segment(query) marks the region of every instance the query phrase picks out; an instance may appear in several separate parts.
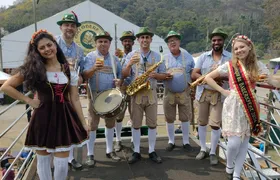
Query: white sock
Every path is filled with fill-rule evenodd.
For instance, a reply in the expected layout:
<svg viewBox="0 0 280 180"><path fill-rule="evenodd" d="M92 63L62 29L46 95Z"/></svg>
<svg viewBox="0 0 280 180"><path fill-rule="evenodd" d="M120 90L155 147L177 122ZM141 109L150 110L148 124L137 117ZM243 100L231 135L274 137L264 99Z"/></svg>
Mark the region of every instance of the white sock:
<svg viewBox="0 0 280 180"><path fill-rule="evenodd" d="M199 141L200 141L201 151L205 151L206 153L206 136L207 126L203 126L199 125L198 127Z"/></svg>
<svg viewBox="0 0 280 180"><path fill-rule="evenodd" d="M41 155L37 154L37 172L40 180L50 180L52 179L51 170L51 164L50 166L51 158L51 154L47 155Z"/></svg>
<svg viewBox="0 0 280 180"><path fill-rule="evenodd" d="M166 124L168 135L169 140L168 143L175 144L174 140L175 142L174 131L174 123L166 123Z"/></svg>
<svg viewBox="0 0 280 180"><path fill-rule="evenodd" d="M216 130L212 129L211 134L211 149L210 154L216 154L216 150L220 137L221 133L221 129Z"/></svg>
<svg viewBox="0 0 280 180"><path fill-rule="evenodd" d="M245 136L243 142L241 142L239 151L236 157L235 164L234 172L233 177L240 177L240 174L242 170L244 162L245 161L248 148L248 145L250 137Z"/></svg>
<svg viewBox="0 0 280 180"><path fill-rule="evenodd" d="M140 153L140 129L136 129L132 128L132 135L134 147L134 152Z"/></svg>
<svg viewBox="0 0 280 180"><path fill-rule="evenodd" d="M105 129L106 145L106 152L107 154L112 152L113 150L113 144L114 132L114 128L109 129L109 128L106 127Z"/></svg>
<svg viewBox="0 0 280 180"><path fill-rule="evenodd" d="M69 152L68 162L71 163L71 162L74 158L74 149L72 148Z"/></svg>
<svg viewBox="0 0 280 180"><path fill-rule="evenodd" d="M87 144L87 152L88 150L87 155L89 156L90 155L94 155L94 147L96 136L96 131L90 131L89 136L89 140Z"/></svg>
<svg viewBox="0 0 280 180"><path fill-rule="evenodd" d="M131 135L131 143L133 143L133 136ZM131 126L131 134L132 132L133 128ZM141 134L140 133L140 135L141 135Z"/></svg>
<svg viewBox="0 0 280 180"><path fill-rule="evenodd" d="M121 136L122 126L122 122L117 122L115 127L116 141L121 141Z"/></svg>
<svg viewBox="0 0 280 180"><path fill-rule="evenodd" d="M229 136L228 139L226 155L227 159L226 172L230 174L232 174L234 170L234 162L239 151L241 143L241 138L237 136Z"/></svg>
<svg viewBox="0 0 280 180"><path fill-rule="evenodd" d="M68 158L66 158L54 157L54 180L66 180L68 172Z"/></svg>
<svg viewBox="0 0 280 180"><path fill-rule="evenodd" d="M188 144L189 144L189 128L190 122L189 121L187 122L182 122L181 125L183 136L183 145Z"/></svg>
<svg viewBox="0 0 280 180"><path fill-rule="evenodd" d="M157 134L156 128L154 129L149 128L148 130L148 134L149 148L149 153L151 153L155 151L156 137L156 132Z"/></svg>

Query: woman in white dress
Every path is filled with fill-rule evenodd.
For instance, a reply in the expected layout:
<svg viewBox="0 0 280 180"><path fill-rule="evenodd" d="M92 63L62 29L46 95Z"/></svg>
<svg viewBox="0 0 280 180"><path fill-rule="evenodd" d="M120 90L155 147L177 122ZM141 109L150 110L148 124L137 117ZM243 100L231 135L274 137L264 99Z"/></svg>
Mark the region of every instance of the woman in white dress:
<svg viewBox="0 0 280 180"><path fill-rule="evenodd" d="M232 52L233 56L231 61L219 67L215 70L207 75L205 78L206 83L222 93L226 98L224 102L222 114L222 133L224 137L228 139L227 150L227 163L226 172L229 179L240 179L240 175L248 148L248 143L251 135L258 136L262 129L261 126L259 116L259 106L254 92L255 84L261 76L267 77L269 71L260 66L257 60L254 46L251 40L247 36L241 35L233 39L232 48ZM225 90L216 83L214 79L219 76L228 76L229 78L230 90Z"/></svg>

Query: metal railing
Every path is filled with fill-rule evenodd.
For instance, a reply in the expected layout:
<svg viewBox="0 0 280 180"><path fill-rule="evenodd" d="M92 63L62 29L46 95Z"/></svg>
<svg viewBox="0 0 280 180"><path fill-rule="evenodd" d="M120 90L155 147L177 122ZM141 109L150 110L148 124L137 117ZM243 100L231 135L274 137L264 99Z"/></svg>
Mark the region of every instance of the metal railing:
<svg viewBox="0 0 280 180"><path fill-rule="evenodd" d="M15 158L12 158L13 160L10 165L8 169L6 171L4 175L1 179L1 180L5 180L9 173L9 172L13 170L13 167L16 163L19 168L20 169L17 171L14 179L19 179L23 176L23 172L28 168L27 164L30 160L33 153L32 151L29 151L29 153L27 157L23 160L21 165L19 166L18 162L20 161L21 155L24 150L24 148L22 148ZM0 162L2 162L7 156L11 150L20 139L25 132L26 132L28 128L28 123L17 136L13 142L7 148L1 156L0 158ZM31 107L29 107L14 120L0 135L0 139L4 137L22 118L30 109L31 111ZM10 110L20 102L21 101L17 100L15 101L5 108L0 112L0 116ZM27 96L31 94L31 92L29 92L24 95Z"/></svg>

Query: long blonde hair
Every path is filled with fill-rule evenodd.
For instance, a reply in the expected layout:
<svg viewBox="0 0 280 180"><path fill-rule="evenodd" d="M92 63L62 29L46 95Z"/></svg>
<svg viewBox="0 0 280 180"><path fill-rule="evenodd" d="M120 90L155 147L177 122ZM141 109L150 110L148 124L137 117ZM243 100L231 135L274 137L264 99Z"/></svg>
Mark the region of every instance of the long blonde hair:
<svg viewBox="0 0 280 180"><path fill-rule="evenodd" d="M237 67L237 61L239 61L239 60L236 56L234 52L234 46L236 42L242 42L249 46L251 49L245 61L246 62L242 62L247 72L249 77L252 82L256 82L258 78L258 74L259 68L257 62L256 54L254 45L250 39L246 36L242 35L243 36L238 36L233 40L232 47L232 63L235 68Z"/></svg>

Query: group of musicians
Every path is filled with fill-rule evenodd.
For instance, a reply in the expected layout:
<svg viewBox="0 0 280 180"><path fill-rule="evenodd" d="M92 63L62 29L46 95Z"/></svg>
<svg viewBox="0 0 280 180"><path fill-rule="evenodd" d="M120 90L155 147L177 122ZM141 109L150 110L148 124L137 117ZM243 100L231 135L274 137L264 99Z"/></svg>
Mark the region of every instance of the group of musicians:
<svg viewBox="0 0 280 180"><path fill-rule="evenodd" d="M136 35L130 31L123 32L120 38L124 49L123 57L119 60L119 58L109 52L112 39L111 35L105 31L95 36L96 50L88 54L83 58L83 49L73 41L75 35L80 24L77 17L74 13L64 14L63 20L58 22L62 33L57 39L58 43L61 47L65 55L69 60L78 59L78 63L80 71L80 82L88 80L90 91L88 106L89 141L87 144L87 155L86 165L92 168L95 164L94 151L94 147L100 116L94 111L92 102L98 94L104 91L119 87L124 94L126 87L136 79L141 77L147 70L155 64L163 60L154 71L148 74L148 81L150 81L151 89L142 89L127 99L127 106L129 111L132 124L131 128L133 147L133 153L127 161L131 164L141 160L140 147L140 130L144 114L148 128L149 158L156 163L161 163L162 161L159 155L155 152L157 119L157 81L163 81L165 86L163 105L166 123L167 133L169 138L166 149L167 151L171 151L175 148L174 129L174 122L176 119L177 108L179 115L179 121L181 121L183 149L187 152L193 151L189 141L189 137L190 121L193 117L193 102L191 96L191 89L188 83L211 71L218 66L230 60L231 54L223 49L224 41L228 35L221 29L217 28L208 36L212 43L212 50L201 55L196 64L195 64L192 56L185 50L180 48L180 44L182 37L180 34L174 31L170 31L164 40L167 44L170 51L162 57L160 54L150 49L154 34L148 27L142 27ZM198 130L201 149L196 159L203 159L210 155L210 164L214 165L218 163L218 159L215 153L220 134L222 104L223 98L221 94L206 85L198 85L195 98L198 102L198 120L199 125ZM122 150L121 135L122 123L125 111L114 118L105 119L106 152L106 156L114 161L119 161L122 159L114 152ZM211 151L207 153L206 146L206 128L208 124L212 127L211 138ZM76 169L81 169L82 165L73 158L73 151L71 151L69 157L69 163ZM141 47L138 49L132 50L136 39ZM224 83L224 88L228 87L227 83L220 79L220 83ZM116 134L116 141L113 147L114 134L114 130ZM105 60L100 61L100 57Z"/></svg>

